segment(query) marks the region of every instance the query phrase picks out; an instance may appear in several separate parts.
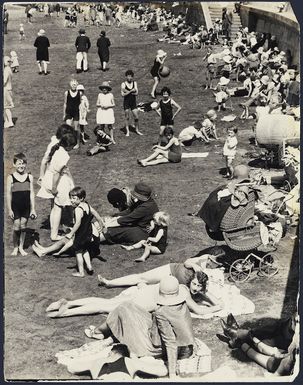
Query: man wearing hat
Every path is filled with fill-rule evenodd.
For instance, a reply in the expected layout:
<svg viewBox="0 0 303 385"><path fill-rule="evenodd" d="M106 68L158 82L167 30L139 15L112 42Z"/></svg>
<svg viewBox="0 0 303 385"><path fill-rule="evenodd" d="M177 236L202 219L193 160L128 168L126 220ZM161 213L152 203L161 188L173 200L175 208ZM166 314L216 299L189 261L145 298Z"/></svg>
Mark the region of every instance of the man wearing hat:
<svg viewBox="0 0 303 385"><path fill-rule="evenodd" d="M91 44L90 39L86 36L85 31L82 27L79 31L79 35L76 39L75 45L77 50L76 59L76 65L77 73L83 72L82 71L82 61L83 63L83 71L86 72L88 71L88 60L87 55L89 48L90 50Z"/></svg>
<svg viewBox="0 0 303 385"><path fill-rule="evenodd" d="M49 74L47 68L49 61L49 54L48 49L50 46L49 40L45 35L45 31L44 29L40 29L37 35L38 35L34 43L34 47L38 48L37 49L36 54L36 58L39 70L39 72L40 76L43 72L45 76Z"/></svg>
<svg viewBox="0 0 303 385"><path fill-rule="evenodd" d="M120 216L109 219L105 224L106 228L100 235L100 240L101 242L105 241L116 244L133 244L148 238L148 228L152 219L154 214L159 211L158 207L152 196L152 190L150 186L143 182L139 182L135 186L133 191L131 191L132 204L128 210L120 213Z"/></svg>
<svg viewBox="0 0 303 385"><path fill-rule="evenodd" d="M98 53L100 60L101 68L99 68L103 71L107 71L108 70L107 65L109 61L110 51L109 53L109 48L111 45L111 44L110 40L106 37L106 33L105 31L101 31L100 36L97 41Z"/></svg>

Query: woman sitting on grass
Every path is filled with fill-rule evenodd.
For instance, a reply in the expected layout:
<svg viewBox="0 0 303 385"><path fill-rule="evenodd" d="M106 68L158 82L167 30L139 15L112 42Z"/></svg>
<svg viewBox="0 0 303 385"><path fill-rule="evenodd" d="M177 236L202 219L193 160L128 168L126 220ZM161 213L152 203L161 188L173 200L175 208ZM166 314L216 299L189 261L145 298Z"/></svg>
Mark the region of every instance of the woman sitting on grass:
<svg viewBox="0 0 303 385"><path fill-rule="evenodd" d="M108 280L99 275L99 282L107 287L134 286L123 291L117 296L110 298L90 297L72 301L62 299L51 304L46 310L48 317L54 318L78 315L83 315L105 313L109 313L121 304L125 302L130 301L148 311L154 311L156 307L155 296L159 289L159 283L162 278L166 278L173 276L177 279L180 284L184 284L188 289L188 293L186 302L191 312L200 315L207 315L223 309L221 305L207 289L208 276L202 270L201 266L206 265L209 255L203 256L186 260L185 263L173 263L162 266L140 274L135 274L111 280Z"/></svg>
<svg viewBox="0 0 303 385"><path fill-rule="evenodd" d="M178 138L174 136L173 128L166 127L164 131L164 140L165 137L168 143L164 146L158 145L153 146L154 152L150 156L146 158L141 160L137 160L138 164L144 167L149 166L165 163L177 163L181 162L182 154L181 145Z"/></svg>

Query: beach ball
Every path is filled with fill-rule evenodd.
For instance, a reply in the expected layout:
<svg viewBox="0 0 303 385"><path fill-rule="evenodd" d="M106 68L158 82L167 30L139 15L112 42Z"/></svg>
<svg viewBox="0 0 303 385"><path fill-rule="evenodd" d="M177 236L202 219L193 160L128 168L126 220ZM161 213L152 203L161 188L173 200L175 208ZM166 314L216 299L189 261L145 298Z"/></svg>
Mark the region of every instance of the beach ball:
<svg viewBox="0 0 303 385"><path fill-rule="evenodd" d="M160 69L159 74L160 76L164 78L169 76L170 75L170 71L169 67L165 66L164 66Z"/></svg>

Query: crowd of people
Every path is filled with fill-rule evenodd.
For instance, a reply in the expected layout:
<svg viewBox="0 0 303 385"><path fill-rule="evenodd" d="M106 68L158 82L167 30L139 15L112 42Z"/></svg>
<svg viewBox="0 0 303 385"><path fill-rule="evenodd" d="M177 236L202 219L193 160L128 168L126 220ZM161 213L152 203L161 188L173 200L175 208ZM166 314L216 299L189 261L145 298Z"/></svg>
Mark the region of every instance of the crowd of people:
<svg viewBox="0 0 303 385"><path fill-rule="evenodd" d="M166 65L167 53L162 49L158 50L150 71L153 83L150 94L152 101L144 104L143 110L160 116L159 137L150 156L136 160L141 167L180 163L183 152L197 140L206 143L219 139L217 132L217 113L233 108L232 98L241 97L242 119L259 119L260 115L290 115L299 120L300 73L292 63L290 52L280 51L276 37L265 33L257 33L241 27L235 39L231 39L230 30L232 16L223 8L222 21L216 20L214 27L208 30L205 26L190 25L184 14L174 15L173 11L159 7L154 10L143 4L122 5L100 3L65 9L64 27L77 27L79 14L83 13L84 25L109 26L114 22L118 26L125 21L132 21L145 31L157 31L160 26L166 35L157 40L164 43L187 44L191 48L202 50L201 60L206 62L204 94L214 99L214 107L206 112L203 117L177 134L173 124L182 107L171 97L172 91L167 85L157 92L162 77L170 75ZM109 288L114 287L131 286L113 298L92 297L73 300L61 299L47 306L46 315L51 318L103 313L108 314L105 324L84 330L87 337L98 339L111 339L127 346L128 354L122 359L108 363L105 371L103 362L81 362L68 368L72 374L89 370L93 380L111 371L128 373L132 378L137 371L160 377L168 375L171 380L176 378L178 360L191 357L195 354L195 341L190 312L200 316L218 315L227 305L227 299L218 294L218 275L211 270L220 270L221 265L216 255L206 254L201 257L188 259L183 263L170 263L146 272L110 279L98 275L98 283ZM143 254L134 261L144 263L150 256L165 254L169 237L170 215L159 208L151 187L145 182L136 182L132 188L114 188L108 192L107 199L118 212L105 218L87 201L84 181L78 180L76 186L68 165L74 150L87 142L88 136L85 131L91 103L83 85L73 76L64 94L63 109L63 122L48 144L40 166L38 197L51 201L50 222L50 245L46 246L35 240L32 251L40 258L50 255L69 254L76 257L77 269L72 276L80 278L95 274L92 262L103 243L120 244L125 251L143 249ZM225 177L231 181L212 192L196 215L205 221L210 235L217 232L228 208L247 207L251 190L256 194L255 205L252 221L260 223L261 245L269 247L277 246L287 227L286 218L298 216L297 210L287 206L281 211L274 210L274 204L285 202L286 194L271 200L268 181L252 172L248 166L236 164L237 146L237 127L230 125L222 151L226 164ZM293 337L297 334L296 317L282 327L287 330L279 340L267 332L241 330L233 317L229 317L222 327L230 348L239 347L252 360L276 375L289 375L293 369L297 345ZM33 176L27 171L27 156L19 152L13 157L14 172L7 177L7 212L13 223L13 256L27 254L23 247L28 220L37 218ZM108 151L111 145L115 145L114 130L116 105L110 82L102 81L96 103L96 144L86 152L89 156ZM139 121L140 106L137 102L140 86L136 80L134 69L127 69L121 88L125 118L125 135L130 136L130 120L132 116L136 135L143 135ZM12 95L12 80L19 67L18 56L14 50L4 60L4 129L14 126L11 110L14 106ZM88 57L91 42L82 26L75 42L77 72L89 72ZM40 29L34 43L37 52L38 74L48 75L49 52L50 42L44 29ZM110 41L103 29L96 43L102 71L108 71ZM61 5L43 4L44 15L52 17L54 12L60 17ZM69 213L70 222L62 236L59 232L63 210ZM296 181L289 194L298 189L300 169L297 162L294 169ZM150 365L138 359L146 356L158 359ZM33 13L30 4L25 11L29 24ZM20 25L20 40L24 38L24 27ZM225 283L220 280L221 290Z"/></svg>

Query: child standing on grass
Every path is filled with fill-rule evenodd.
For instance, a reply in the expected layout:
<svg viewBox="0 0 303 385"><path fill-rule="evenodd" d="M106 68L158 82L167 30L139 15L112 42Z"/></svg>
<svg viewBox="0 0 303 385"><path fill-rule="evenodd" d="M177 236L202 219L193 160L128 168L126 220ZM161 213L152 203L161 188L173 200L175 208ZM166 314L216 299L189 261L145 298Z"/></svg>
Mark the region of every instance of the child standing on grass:
<svg viewBox="0 0 303 385"><path fill-rule="evenodd" d="M161 117L160 129L159 138L159 144L161 144L162 139L164 131L166 127L171 127L169 128L173 129L175 116L181 111L181 106L176 103L170 96L171 96L171 92L170 88L166 87L163 87L161 91L162 99L161 98L156 109L157 114ZM175 113L173 113L173 107L177 108L176 109Z"/></svg>
<svg viewBox="0 0 303 385"><path fill-rule="evenodd" d="M167 58L167 53L161 49L157 51L157 54L150 72L154 80L154 82L151 93L152 98L155 99L156 97L156 91L157 87L160 82L160 77L159 72L162 67L163 67L165 59Z"/></svg>
<svg viewBox="0 0 303 385"><path fill-rule="evenodd" d="M11 68L13 73L15 73L19 72L19 63L17 53L15 51L11 51L10 53L11 61Z"/></svg>
<svg viewBox="0 0 303 385"><path fill-rule="evenodd" d="M27 164L26 156L22 153L14 155L13 163L15 168L15 172L7 177L7 203L9 216L13 221L13 244L14 248L11 255L16 256L19 251L22 256L26 256L27 254L24 250L24 244L26 233L26 228L29 216L33 219L37 218L35 207L35 198L33 184L33 176L26 172Z"/></svg>
<svg viewBox="0 0 303 385"><path fill-rule="evenodd" d="M75 208L74 214L75 218L75 223L69 234L66 234L65 238L69 240L74 237L73 244L73 250L75 251L77 263L78 272L71 274L76 277L84 277L84 262L86 266L88 274L92 276L93 272L91 262L91 258L89 252L91 246L93 234L92 233L92 219L94 217L101 222L101 219L96 211L85 201L86 195L85 190L80 187L75 187L69 193L72 206Z"/></svg>
<svg viewBox="0 0 303 385"><path fill-rule="evenodd" d="M224 112L226 109L226 102L230 97L229 90L228 92L227 86L231 80L224 77L221 77L216 89L219 92L214 93L215 99L217 103L216 109L221 112L221 108Z"/></svg>
<svg viewBox="0 0 303 385"><path fill-rule="evenodd" d="M147 240L143 240L131 246L126 246L122 245L121 247L128 251L143 248L145 249L143 255L135 260L137 262L143 262L152 254L162 254L165 252L167 245L167 227L169 223L169 215L165 212L161 212L154 213L153 219L150 224L149 231L150 231L149 236Z"/></svg>
<svg viewBox="0 0 303 385"><path fill-rule="evenodd" d="M77 142L74 149L78 149L80 141L79 122L79 108L81 101L81 91L77 90L78 82L75 78L70 81L70 86L69 90L65 91L64 98L63 115L63 119L68 125L72 126L73 123L75 128Z"/></svg>
<svg viewBox="0 0 303 385"><path fill-rule="evenodd" d="M130 112L133 116L134 120L135 130L138 135L143 135L139 130L139 125L138 112L136 100L136 96L138 95L138 89L137 82L133 80L134 76L134 72L131 70L127 70L125 73L126 80L121 84L121 94L124 99L123 101L123 105L125 112L125 122L126 136L129 136L129 126Z"/></svg>
<svg viewBox="0 0 303 385"><path fill-rule="evenodd" d="M234 175L234 171L233 162L236 155L236 151L238 142L236 135L238 130L232 127L228 129L228 135L225 142L223 149L223 156L225 157L226 163L226 172L227 170L225 177L231 179L233 179Z"/></svg>
<svg viewBox="0 0 303 385"><path fill-rule="evenodd" d="M19 40L21 41L25 39L25 35L24 26L21 22L19 30Z"/></svg>
<svg viewBox="0 0 303 385"><path fill-rule="evenodd" d="M213 110L209 110L206 114L206 118L203 120L202 125L202 130L203 138L207 143L211 140L210 136L217 140L219 139L217 135L215 123L217 118L217 115L215 111Z"/></svg>
<svg viewBox="0 0 303 385"><path fill-rule="evenodd" d="M113 125L115 122L114 110L115 104L114 98L112 93L110 92L112 89L107 81L104 81L99 88L102 92L98 94L97 103L97 108L98 106L96 117L96 121L99 126L100 124L103 130L107 125L112 143L115 144L113 132Z"/></svg>
<svg viewBox="0 0 303 385"><path fill-rule="evenodd" d="M72 274L77 277L84 277L84 269L86 269L89 275L93 275L93 271L91 263L91 254L99 240L98 235L101 231L103 224L102 219L95 209L94 209L85 201L86 193L84 189L80 187L76 187L71 190L69 195L71 203L74 208L74 225L69 233L67 234L60 240L47 247L43 247L36 241L32 247L33 250L38 257L42 257L51 254L54 256L58 256L70 249L76 254L78 272ZM91 224L94 217L99 222L97 223Z"/></svg>
<svg viewBox="0 0 303 385"><path fill-rule="evenodd" d="M87 126L88 125L87 120L87 114L90 110L89 109L89 103L88 99L85 94L84 95L85 90L84 86L82 84L78 84L77 89L80 93L79 117L80 137L80 141L84 144L87 142L86 137L85 130L85 126Z"/></svg>

